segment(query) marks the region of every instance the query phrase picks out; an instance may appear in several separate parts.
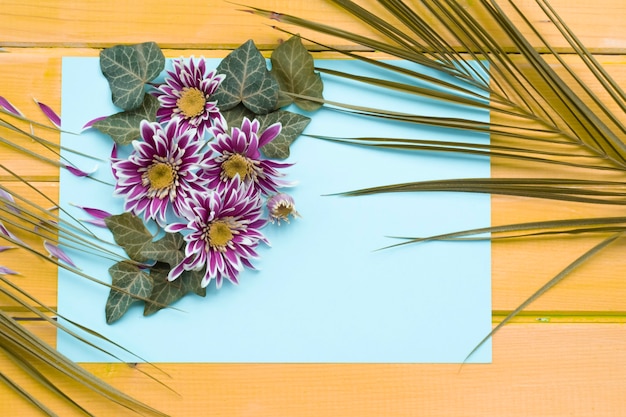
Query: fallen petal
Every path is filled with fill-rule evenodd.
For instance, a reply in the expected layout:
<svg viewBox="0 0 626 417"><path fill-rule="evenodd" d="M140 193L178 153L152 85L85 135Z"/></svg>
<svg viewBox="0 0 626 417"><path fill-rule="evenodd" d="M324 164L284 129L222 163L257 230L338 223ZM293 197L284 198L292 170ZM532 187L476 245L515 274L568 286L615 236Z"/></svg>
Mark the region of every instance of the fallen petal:
<svg viewBox="0 0 626 417"><path fill-rule="evenodd" d="M81 206L80 206L73 204L72 205L83 210L88 214L97 219L103 219L111 216L111 213L105 211L100 209Z"/></svg>
<svg viewBox="0 0 626 417"><path fill-rule="evenodd" d="M55 257L63 261L73 267L77 267L76 266L73 261L65 253L61 248L54 244L48 241L44 241L44 246L51 256Z"/></svg>
<svg viewBox="0 0 626 417"><path fill-rule="evenodd" d="M109 116L100 116L102 117L98 117L89 121L82 127L82 131L88 130L88 129L92 128L95 123L102 120L104 120Z"/></svg>
<svg viewBox="0 0 626 417"><path fill-rule="evenodd" d="M6 228L2 222L0 222L0 233L6 236L16 242L25 247L30 247L20 239Z"/></svg>
<svg viewBox="0 0 626 417"><path fill-rule="evenodd" d="M12 195L4 190L0 189L0 199L3 199L13 204L6 204L7 209L17 214L21 211L14 206L15 201Z"/></svg>
<svg viewBox="0 0 626 417"><path fill-rule="evenodd" d="M37 99L33 99L42 111L51 122L55 126L60 129L61 127L61 119L59 115L51 108L45 104L41 102L40 103Z"/></svg>
<svg viewBox="0 0 626 417"><path fill-rule="evenodd" d="M15 271L3 266L0 266L0 275L16 275L19 273Z"/></svg>
<svg viewBox="0 0 626 417"><path fill-rule="evenodd" d="M118 152L117 144L115 143L114 143L112 148L111 155L110 157L113 162L117 160ZM113 168L113 164L110 164L111 170L111 172L116 181L120 179L119 178L115 169Z"/></svg>
<svg viewBox="0 0 626 417"><path fill-rule="evenodd" d="M0 96L0 107L12 114L22 117L24 117L24 114L15 107L7 100L4 97Z"/></svg>
<svg viewBox="0 0 626 417"><path fill-rule="evenodd" d="M104 220L100 219L84 219L81 221L85 221L83 222L88 223L98 227L107 228L107 226Z"/></svg>
<svg viewBox="0 0 626 417"><path fill-rule="evenodd" d="M92 219L87 219L81 220L87 223L100 227L106 228L107 227L104 219L111 216L111 213L105 211L100 209L80 206L75 204L69 203L72 205L83 210L88 214L94 218Z"/></svg>
<svg viewBox="0 0 626 417"><path fill-rule="evenodd" d="M96 171L97 167L92 170L91 172L87 172L79 169L70 165L65 165L64 167L71 173L76 176L79 177L87 177L94 173Z"/></svg>

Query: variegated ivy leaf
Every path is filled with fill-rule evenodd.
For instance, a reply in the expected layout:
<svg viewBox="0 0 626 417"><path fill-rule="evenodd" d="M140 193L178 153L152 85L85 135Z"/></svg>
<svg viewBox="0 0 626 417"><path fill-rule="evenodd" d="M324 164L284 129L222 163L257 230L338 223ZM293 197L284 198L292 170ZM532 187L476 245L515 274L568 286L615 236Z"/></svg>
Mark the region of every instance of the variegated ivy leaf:
<svg viewBox="0 0 626 417"><path fill-rule="evenodd" d="M140 262L154 261L168 264L172 267L178 264L184 257L184 253L182 249L184 244L184 239L180 233L167 233L160 239L153 243L153 237L140 218L131 213L124 213L120 215L114 215L104 218L106 225L113 235L115 242L123 248L131 259Z"/></svg>
<svg viewBox="0 0 626 417"><path fill-rule="evenodd" d="M101 70L108 81L111 89L113 104L125 110L130 110L138 107L142 104L145 93L144 85L156 78L164 70L165 58L157 44L153 42L132 45L119 45L105 49L100 54L100 62Z"/></svg>
<svg viewBox="0 0 626 417"><path fill-rule="evenodd" d="M138 298L146 298L150 296L153 286L153 281L151 277L136 266L125 262L119 262L109 268L109 272L112 278L112 285L127 292L122 292L112 288L106 303L105 310L106 321L109 324L114 322L123 316L131 305Z"/></svg>
<svg viewBox="0 0 626 417"><path fill-rule="evenodd" d="M299 36L293 36L274 50L271 56L272 69L271 72L275 77L279 83L282 91L323 99L323 83L319 74L314 72L314 62L312 56L302 44ZM322 104L313 101L295 98L294 103L305 111L314 111L321 107Z"/></svg>
<svg viewBox="0 0 626 417"><path fill-rule="evenodd" d="M180 263L184 257L184 253L181 249L184 243L184 239L180 233L166 233L164 237L156 241L142 247L141 252L142 256L154 261L165 263L172 267Z"/></svg>
<svg viewBox="0 0 626 417"><path fill-rule="evenodd" d="M180 277L173 281L169 281L167 277L169 269L166 265L158 263L151 269L150 274L154 283L149 299L155 302L146 302L144 310L144 315L146 316L154 313L165 306L170 305L178 300L188 293L193 292L203 297L206 295L206 288L201 287L202 277L205 271L186 271Z"/></svg>
<svg viewBox="0 0 626 417"><path fill-rule="evenodd" d="M151 247L153 237L146 227L141 219L131 213L124 213L120 215L113 215L104 219L107 226L113 235L115 242L123 248L131 259L140 262L145 262L151 259L145 255L143 252Z"/></svg>
<svg viewBox="0 0 626 417"><path fill-rule="evenodd" d="M285 92L286 91L280 90L279 93L278 99L276 105L276 109L279 109L287 106L293 103L294 101L292 97Z"/></svg>
<svg viewBox="0 0 626 417"><path fill-rule="evenodd" d="M222 116L224 117L229 127L240 127L245 117L252 120L256 117L255 113L250 110L240 103L236 106L230 109L225 111L221 111Z"/></svg>
<svg viewBox="0 0 626 417"><path fill-rule="evenodd" d="M212 98L217 101L220 110L229 110L240 103L256 114L265 114L275 110L280 88L278 83L268 70L265 59L255 45L253 41L249 40L224 58L216 69L217 73L227 75Z"/></svg>
<svg viewBox="0 0 626 417"><path fill-rule="evenodd" d="M311 119L302 115L286 111L280 110L269 114L258 117L262 129L274 123L279 122L283 125L280 134L269 143L262 147L261 150L268 158L284 159L288 157L290 153L290 146L294 140L298 137L309 123Z"/></svg>
<svg viewBox="0 0 626 417"><path fill-rule="evenodd" d="M101 132L109 135L118 145L125 145L129 144L134 140L140 137L140 124L142 120L147 120L152 122L156 121L156 113L159 107L159 103L157 99L150 94L146 94L140 107L136 109L122 112L114 114L102 120L96 121L92 126Z"/></svg>

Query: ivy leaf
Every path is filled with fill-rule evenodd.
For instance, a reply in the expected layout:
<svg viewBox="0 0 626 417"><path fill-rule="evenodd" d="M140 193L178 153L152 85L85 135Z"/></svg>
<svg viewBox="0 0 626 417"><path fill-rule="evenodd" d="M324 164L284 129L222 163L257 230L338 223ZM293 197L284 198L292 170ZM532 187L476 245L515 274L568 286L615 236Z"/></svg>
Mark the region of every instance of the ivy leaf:
<svg viewBox="0 0 626 417"><path fill-rule="evenodd" d="M294 99L282 90L279 92L278 101L277 99L276 109L279 109L287 106L293 103L294 103Z"/></svg>
<svg viewBox="0 0 626 417"><path fill-rule="evenodd" d="M128 145L135 139L140 138L140 124L142 120L146 120L152 122L156 121L156 114L159 107L159 103L157 99L150 94L146 94L140 107L136 109L117 113L94 123L93 127L97 129L101 132L109 135L118 145Z"/></svg>
<svg viewBox="0 0 626 417"><path fill-rule="evenodd" d="M144 85L157 77L164 70L165 58L157 44L153 42L131 45L119 45L105 49L100 54L100 63L102 72L108 81L112 92L112 100L115 105L125 110L130 110L138 107L142 104L145 92Z"/></svg>
<svg viewBox="0 0 626 417"><path fill-rule="evenodd" d="M282 128L280 134L270 142L261 148L262 152L269 158L284 159L288 157L290 153L290 145L302 132L309 123L311 119L305 116L287 111L280 110L267 115L259 116L258 119L261 124L261 129L277 122L282 123Z"/></svg>
<svg viewBox="0 0 626 417"><path fill-rule="evenodd" d="M124 213L120 215L113 215L104 219L105 223L113 235L115 242L123 248L131 259L140 262L145 262L151 260L142 253L152 245L152 236L143 223L143 221L132 213Z"/></svg>
<svg viewBox="0 0 626 417"><path fill-rule="evenodd" d="M184 257L184 252L180 250L184 243L184 239L180 233L166 233L165 236L157 241L144 246L141 250L141 256L151 260L165 263L172 267L180 263Z"/></svg>
<svg viewBox="0 0 626 417"><path fill-rule="evenodd" d="M231 109L240 103L256 114L265 114L275 110L280 88L278 83L268 70L265 59L255 45L253 41L249 40L224 58L216 69L217 73L225 74L226 77L212 98L216 100L221 111Z"/></svg>
<svg viewBox="0 0 626 417"><path fill-rule="evenodd" d="M299 36L293 36L274 50L271 56L272 69L271 72L275 77L280 85L281 90L297 94L323 99L323 83L319 74L314 72L314 62L312 56L302 44ZM308 100L295 98L294 102L297 106L306 111L313 111L320 108L323 104Z"/></svg>
<svg viewBox="0 0 626 417"><path fill-rule="evenodd" d="M222 116L224 117L226 121L228 126L240 127L245 117L252 120L256 117L255 113L250 110L240 103L236 106L226 111L221 111Z"/></svg>
<svg viewBox="0 0 626 417"><path fill-rule="evenodd" d="M203 297L206 295L206 288L202 288L201 284L203 273L202 271L186 271L174 281L168 281L167 275L170 269L163 264L158 263L151 270L151 274L154 284L152 292L148 298L155 302L146 302L144 310L144 316L152 314L160 310L163 306L170 305L178 300L188 293L193 292Z"/></svg>
<svg viewBox="0 0 626 417"><path fill-rule="evenodd" d="M140 298L146 298L151 294L153 287L153 282L151 277L137 267L126 262L119 262L109 268L109 272L112 278L112 285L126 291L126 293L113 289L110 291L105 308L106 323L111 324L123 316L133 302Z"/></svg>

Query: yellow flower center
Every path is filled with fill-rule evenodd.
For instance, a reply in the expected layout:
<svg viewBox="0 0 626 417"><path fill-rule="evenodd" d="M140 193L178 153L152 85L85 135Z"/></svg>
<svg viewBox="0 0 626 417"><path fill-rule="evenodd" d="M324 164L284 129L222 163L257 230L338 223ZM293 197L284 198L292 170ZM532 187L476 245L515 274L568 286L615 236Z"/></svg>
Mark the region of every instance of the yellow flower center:
<svg viewBox="0 0 626 417"><path fill-rule="evenodd" d="M150 185L150 188L154 190L160 190L165 189L171 187L174 182L175 176L175 172L173 168L168 164L163 162L157 162L149 167L146 172L146 176Z"/></svg>
<svg viewBox="0 0 626 417"><path fill-rule="evenodd" d="M176 103L179 110L185 117L189 118L197 116L203 113L206 103L206 98L203 92L196 88L184 87L180 96Z"/></svg>
<svg viewBox="0 0 626 417"><path fill-rule="evenodd" d="M272 210L272 214L276 217L283 219L287 219L290 214L292 214L293 210L293 206L289 204L285 203L281 203Z"/></svg>
<svg viewBox="0 0 626 417"><path fill-rule="evenodd" d="M238 173L241 180L245 180L246 176L250 174L251 168L251 164L247 158L239 154L232 154L227 160L223 162L221 166L223 174L230 179L234 178Z"/></svg>
<svg viewBox="0 0 626 417"><path fill-rule="evenodd" d="M233 234L229 226L225 221L217 220L210 224L208 234L209 242L212 247L223 248L232 240Z"/></svg>

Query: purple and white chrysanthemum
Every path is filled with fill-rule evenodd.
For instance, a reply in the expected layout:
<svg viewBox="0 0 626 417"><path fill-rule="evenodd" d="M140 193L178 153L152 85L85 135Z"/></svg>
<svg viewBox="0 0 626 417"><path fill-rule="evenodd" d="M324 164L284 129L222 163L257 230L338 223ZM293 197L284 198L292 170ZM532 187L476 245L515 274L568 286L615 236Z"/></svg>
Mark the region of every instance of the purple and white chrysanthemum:
<svg viewBox="0 0 626 417"><path fill-rule="evenodd" d="M127 159L114 159L112 165L116 184L114 194L125 197L125 209L139 215L143 214L144 219L153 219L161 224L165 223L167 207L172 207L175 214L180 215L186 200L192 192L202 190L205 182L199 179L195 173L204 156L201 150L205 143L196 140L195 131L185 128L177 118L164 125L154 122L142 121L140 126L141 140L132 141L133 151Z"/></svg>
<svg viewBox="0 0 626 417"><path fill-rule="evenodd" d="M216 102L210 100L211 96L217 89L225 76L207 68L205 60L201 58L197 61L192 57L186 62L181 58L173 62L173 71L167 71L165 83L158 87L154 93L160 103L160 107L157 111L157 118L162 123L176 118L181 119L183 128L196 128L198 133L201 138L208 127L213 126L213 119L221 119L222 117Z"/></svg>
<svg viewBox="0 0 626 417"><path fill-rule="evenodd" d="M224 121L220 120L213 127L209 129L216 139L210 145L214 154L206 161L205 166L197 173L200 177L207 180L210 188L220 190L229 186L237 176L244 182L251 185L260 193L266 195L276 193L278 188L292 184L279 178L285 175L278 170L291 166L292 164L273 161L262 157L260 148L273 140L281 132L281 123L276 123L271 125L262 132L259 132L260 124L258 120L251 121L244 117L241 128L233 127L229 133Z"/></svg>
<svg viewBox="0 0 626 417"><path fill-rule="evenodd" d="M289 195L284 193L280 193L269 197L266 204L269 214L269 219L272 223L276 222L279 226L281 221L289 222L289 217L290 215L295 218L300 216L296 209L294 199Z"/></svg>
<svg viewBox="0 0 626 417"><path fill-rule="evenodd" d="M216 279L216 287L220 288L225 277L237 285L238 275L244 266L254 270L251 260L258 257L255 250L259 242L269 243L260 230L267 222L262 216L262 202L257 192L251 187L241 181L237 180L221 192L195 193L190 197L188 204L182 213L189 223L171 223L164 230L171 233L182 232L186 241L185 258L177 265L173 267L168 276L169 280L174 280L187 270L201 270L204 266L205 270L201 285L205 288L212 279Z"/></svg>

